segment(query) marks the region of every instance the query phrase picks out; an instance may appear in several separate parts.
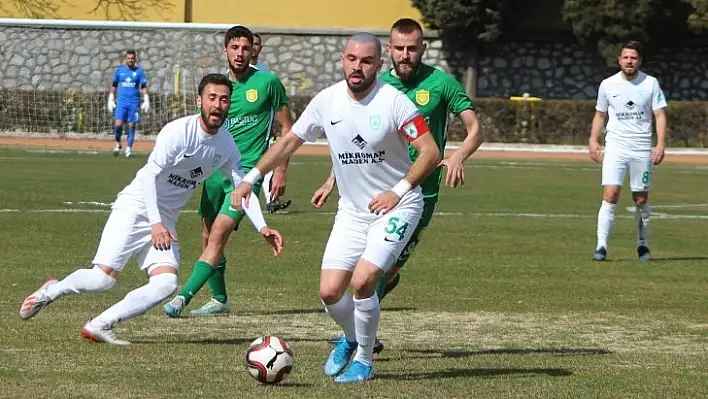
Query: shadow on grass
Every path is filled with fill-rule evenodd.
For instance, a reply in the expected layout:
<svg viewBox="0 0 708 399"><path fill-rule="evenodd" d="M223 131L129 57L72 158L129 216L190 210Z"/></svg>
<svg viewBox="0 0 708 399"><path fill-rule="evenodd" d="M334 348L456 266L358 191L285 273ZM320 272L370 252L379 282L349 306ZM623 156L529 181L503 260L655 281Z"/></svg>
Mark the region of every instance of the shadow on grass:
<svg viewBox="0 0 708 399"><path fill-rule="evenodd" d="M320 307L316 308L307 308L285 309L266 311L240 311L231 314L237 316L260 315L279 315L302 314L308 314L325 313L324 307ZM414 311L418 309L414 307L387 307L382 309L382 313L391 312L397 312ZM219 317L225 317L226 315Z"/></svg>
<svg viewBox="0 0 708 399"><path fill-rule="evenodd" d="M375 379L392 380L416 380L465 377L491 378L500 377L524 377L545 376L562 377L572 375L572 372L566 369L556 368L470 368L466 369L462 368L453 368L443 370L427 372L391 373L376 372Z"/></svg>
<svg viewBox="0 0 708 399"><path fill-rule="evenodd" d="M248 338L226 338L222 339L218 338L192 339L176 340L172 341L158 340L145 341L137 340L130 341L135 344L192 344L215 345L239 345L252 343L257 338L253 337ZM301 342L324 343L329 342L329 339L323 338L319 339L311 338L292 338L282 337L288 342Z"/></svg>
<svg viewBox="0 0 708 399"><path fill-rule="evenodd" d="M708 260L708 257L704 256L689 256L685 257L662 257L654 258L649 262L645 262L649 264L653 262L660 262L683 261L703 261ZM637 258L621 258L619 259L607 259L606 262L639 262Z"/></svg>
<svg viewBox="0 0 708 399"><path fill-rule="evenodd" d="M408 350L405 352L419 354L422 356L403 357L412 358L426 358L426 359L438 357L449 358L457 358L484 355L495 355L518 354L524 355L533 354L537 354L559 356L575 356L604 355L611 354L614 352L601 348L575 348L559 347L557 348L506 348L482 349L469 351L455 350L436 350L432 349Z"/></svg>

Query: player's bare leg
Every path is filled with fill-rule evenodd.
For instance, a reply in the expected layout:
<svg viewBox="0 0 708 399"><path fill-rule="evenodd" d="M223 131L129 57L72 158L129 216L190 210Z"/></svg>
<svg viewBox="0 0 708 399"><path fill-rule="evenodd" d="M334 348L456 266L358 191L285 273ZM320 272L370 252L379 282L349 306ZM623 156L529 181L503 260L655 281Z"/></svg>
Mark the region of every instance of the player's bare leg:
<svg viewBox="0 0 708 399"><path fill-rule="evenodd" d="M596 261L604 261L607 255L608 243L613 227L615 219L615 215L616 205L618 201L621 190L621 186L612 185L608 185L604 187L602 204L598 213L597 228L597 245L594 253L592 259Z"/></svg>
<svg viewBox="0 0 708 399"><path fill-rule="evenodd" d="M117 323L143 314L153 307L157 305L170 295L177 287L177 267L170 265L155 265L148 269L149 278L148 283L130 292L119 302L85 324L81 331L82 337L93 342L106 343L122 346L130 345L128 341L118 339L112 329Z"/></svg>
<svg viewBox="0 0 708 399"><path fill-rule="evenodd" d="M187 306L194 296L207 282L217 271L221 259L224 255L224 249L231 233L236 226L237 222L225 215L219 214L212 225L208 237L206 248L202 253L199 259L195 264L192 273L182 289L173 300L164 305L163 309L166 315L170 317L179 317L183 309Z"/></svg>
<svg viewBox="0 0 708 399"><path fill-rule="evenodd" d="M114 135L116 143L116 145L114 149L113 150L113 155L115 156L119 155L120 152L122 148L121 143L122 131L124 122L121 120L115 120L114 131Z"/></svg>
<svg viewBox="0 0 708 399"><path fill-rule="evenodd" d="M364 259L360 259L352 276L350 285L353 293L355 334L357 342L357 350L350 365L335 381L341 383L352 383L369 380L373 377L373 349L376 339L380 316L380 305L378 296L375 290L378 283L384 272L381 268Z"/></svg>
<svg viewBox="0 0 708 399"><path fill-rule="evenodd" d="M25 299L21 306L19 315L21 319L26 320L33 317L42 310L61 296L91 292L98 292L107 290L113 287L119 274L119 272L106 266L101 266L97 265L92 268L83 268L75 271L60 281L53 278L48 280L36 291Z"/></svg>
<svg viewBox="0 0 708 399"><path fill-rule="evenodd" d="M637 228L638 236L637 247L638 259L641 261L651 261L651 256L648 246L648 238L650 223L651 210L648 201L648 192L633 192L632 197L635 204L635 221Z"/></svg>

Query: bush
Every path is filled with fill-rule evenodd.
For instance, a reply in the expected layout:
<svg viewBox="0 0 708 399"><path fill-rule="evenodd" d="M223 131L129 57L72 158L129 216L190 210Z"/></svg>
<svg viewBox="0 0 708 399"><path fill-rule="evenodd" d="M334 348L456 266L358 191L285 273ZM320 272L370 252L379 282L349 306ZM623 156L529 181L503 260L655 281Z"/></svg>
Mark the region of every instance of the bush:
<svg viewBox="0 0 708 399"><path fill-rule="evenodd" d="M595 105L594 101L549 100L537 101L514 101L498 98L479 98L474 101L487 142L512 143L585 145L589 136ZM110 133L111 116L105 108L106 93L80 93L72 92L24 91L0 89L0 131ZM668 127L667 142L668 147L708 147L708 102L671 101L667 109ZM173 96L154 92L151 96L151 112L143 118L140 127L142 134L156 134L166 122L191 112L195 108L193 95ZM467 134L458 119L452 118L448 131L448 141L462 141ZM293 114L298 118L312 97L296 96L291 99Z"/></svg>

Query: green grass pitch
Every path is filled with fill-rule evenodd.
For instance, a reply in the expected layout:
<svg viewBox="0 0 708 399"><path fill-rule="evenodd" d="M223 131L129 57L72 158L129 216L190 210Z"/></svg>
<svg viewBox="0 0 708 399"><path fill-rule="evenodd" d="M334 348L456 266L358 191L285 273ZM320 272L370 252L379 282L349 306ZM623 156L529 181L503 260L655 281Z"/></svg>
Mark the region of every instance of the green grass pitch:
<svg viewBox="0 0 708 399"><path fill-rule="evenodd" d="M61 298L31 320L22 323L17 315L21 301L49 276L63 277L78 267L88 267L109 211L98 203L110 203L145 162L144 154L128 160L104 154L52 153L5 148L0 150L0 273L0 396L10 398L239 398L256 397L509 398L669 398L708 397L708 168L689 165L662 165L655 170L651 202L655 208L649 240L655 262L636 262L636 235L628 191L622 194L607 263L594 263L590 260L595 244L596 217L601 195L599 167L588 162L469 160L463 189L443 189L437 215L402 275L401 285L384 301L379 333L387 349L375 358L375 381L358 385L337 385L321 371L337 327L323 311L317 293L320 260L333 218L334 198L320 211L309 206L310 195L328 175L329 159L318 157L296 157L289 168L287 198L294 200L288 214L266 215L269 224L284 233L287 245L281 257L275 259L248 222L232 237L228 249L227 282L233 309L228 317L167 319L159 307L117 326L116 333L135 344L125 349L81 341L80 326L146 280L132 260L112 291ZM244 351L255 338L266 334L279 336L291 343L296 358L293 373L284 384L266 387L257 383L245 372ZM194 210L200 193L196 193L177 224L182 251L180 283L184 283L200 250L200 222ZM206 286L189 308L194 309L209 298Z"/></svg>

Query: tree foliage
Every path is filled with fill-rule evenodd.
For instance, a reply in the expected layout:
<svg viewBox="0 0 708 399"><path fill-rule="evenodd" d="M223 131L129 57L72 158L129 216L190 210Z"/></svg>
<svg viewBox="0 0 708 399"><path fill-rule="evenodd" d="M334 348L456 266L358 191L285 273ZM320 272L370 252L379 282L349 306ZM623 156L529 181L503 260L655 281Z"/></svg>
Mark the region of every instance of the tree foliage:
<svg viewBox="0 0 708 399"><path fill-rule="evenodd" d="M481 45L494 42L502 35L503 29L504 14L510 7L512 0L412 0L413 5L420 11L426 25L437 30L446 44L457 50L477 50Z"/></svg>
<svg viewBox="0 0 708 399"><path fill-rule="evenodd" d="M622 43L631 40L638 40L644 43L648 42L650 36L647 30L647 25L651 17L656 14L660 7L661 0L565 0L562 11L562 16L565 22L569 23L575 36L583 43L596 43L599 52L607 61L609 65L613 65L616 61L618 50Z"/></svg>
<svg viewBox="0 0 708 399"><path fill-rule="evenodd" d="M689 15L688 20L688 28L695 32L699 33L705 30L708 31L708 0L684 0L684 2L689 3L693 8L693 12Z"/></svg>

